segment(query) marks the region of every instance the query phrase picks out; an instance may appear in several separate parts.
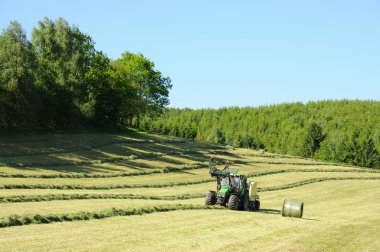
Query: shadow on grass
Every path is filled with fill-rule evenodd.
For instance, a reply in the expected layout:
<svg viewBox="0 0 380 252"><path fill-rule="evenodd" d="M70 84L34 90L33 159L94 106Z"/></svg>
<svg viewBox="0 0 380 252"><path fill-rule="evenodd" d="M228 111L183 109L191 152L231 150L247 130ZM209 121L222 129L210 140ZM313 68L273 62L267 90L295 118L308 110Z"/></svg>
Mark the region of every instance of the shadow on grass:
<svg viewBox="0 0 380 252"><path fill-rule="evenodd" d="M303 220L314 221L319 221L321 220L309 218L302 218Z"/></svg>
<svg viewBox="0 0 380 252"><path fill-rule="evenodd" d="M276 215L281 215L281 210L273 209L261 209L257 211L255 211L255 212L267 214ZM319 221L321 220L310 218L301 218L299 219L310 221ZM283 217L286 218L295 218L293 217Z"/></svg>
<svg viewBox="0 0 380 252"><path fill-rule="evenodd" d="M73 132L65 132L37 134L28 133L28 134L13 133L7 134L0 134L0 163L4 166L6 166L20 170L47 170L61 172L78 172L82 173L107 172L106 169L122 171L124 167L126 168L139 170L156 168L138 161L127 160L123 161L123 157L135 156L139 159L164 163L171 165L181 165L190 161L201 162L206 161L210 158L207 152L211 153L220 150L218 154L222 154L225 156L233 156L235 155L221 149L223 147L204 143L189 141L183 139L165 136L153 135L131 130L132 131L108 132L98 132L90 131L71 133ZM97 165L103 163L114 163L115 167L110 166L106 168ZM159 155L160 152L165 155ZM176 157L182 158L176 160Z"/></svg>
<svg viewBox="0 0 380 252"><path fill-rule="evenodd" d="M257 211L255 211L255 212L267 214L273 214L278 215L276 214L281 214L281 210L273 209L261 209Z"/></svg>

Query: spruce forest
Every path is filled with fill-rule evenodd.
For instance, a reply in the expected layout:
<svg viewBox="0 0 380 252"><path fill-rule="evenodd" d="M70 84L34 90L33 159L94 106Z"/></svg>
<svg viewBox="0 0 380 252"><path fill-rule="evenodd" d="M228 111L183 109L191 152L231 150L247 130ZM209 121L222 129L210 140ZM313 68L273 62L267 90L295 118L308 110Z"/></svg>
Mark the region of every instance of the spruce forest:
<svg viewBox="0 0 380 252"><path fill-rule="evenodd" d="M167 109L161 117L154 118L150 117L144 117L140 124L140 128L146 131L210 142L246 148L263 149L268 152L293 155L360 166L375 168L380 168L380 102L376 101L344 100L340 101L326 101L310 102L306 104L298 103L281 104L256 108L241 108L235 107L216 109Z"/></svg>

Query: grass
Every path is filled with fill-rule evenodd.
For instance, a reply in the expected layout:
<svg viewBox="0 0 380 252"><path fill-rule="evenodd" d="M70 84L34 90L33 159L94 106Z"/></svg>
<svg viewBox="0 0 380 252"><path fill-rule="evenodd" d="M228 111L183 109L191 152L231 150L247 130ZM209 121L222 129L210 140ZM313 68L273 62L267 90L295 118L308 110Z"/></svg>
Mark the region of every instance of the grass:
<svg viewBox="0 0 380 252"><path fill-rule="evenodd" d="M281 250L312 251L324 249L337 251L358 250L376 250L380 245L375 238L380 230L380 220L378 215L374 214L380 210L380 206L376 196L380 191L377 182L373 181L364 184L358 180L349 185L342 181L336 182L328 181L321 184L308 185L302 188L284 190L283 194L295 197L304 196L305 206L305 215L303 219L283 218L279 213L281 199L272 192L268 192L260 195L268 201L262 207L269 210L264 210L260 212L236 212L224 210L191 211L191 210L149 214L143 216L113 217L102 220L79 221L46 225L34 225L2 229L2 237L0 241L8 248L19 250L30 249L35 251L48 249L57 250L103 250L107 251L122 250L135 250L140 251L149 250L172 251L198 250L213 251L220 250L231 244L222 242L229 239L238 240L241 248L265 250ZM344 209L356 204L355 214ZM331 197L331 192L338 193L333 200ZM222 220L216 221L222 213ZM241 252L247 249L236 249Z"/></svg>
<svg viewBox="0 0 380 252"><path fill-rule="evenodd" d="M131 199L98 199L96 200L91 199L87 200L52 201L40 202L31 202L11 203L3 204L0 210L0 219L6 218L12 215L32 215L39 214L43 215L50 214L56 214L75 213L85 211L100 211L112 208L131 208L149 206L171 205L182 204L194 204L203 205L201 200L197 199L175 200L153 200Z"/></svg>
<svg viewBox="0 0 380 252"><path fill-rule="evenodd" d="M377 198L380 192L380 173L373 170L327 163L295 157L188 141L181 139L131 131L124 133L108 133L96 132L41 134L0 134L0 227L0 245L3 251L39 251L44 250L65 251L69 250L90 251L212 251L230 249L241 251L253 250L268 251L357 251L379 251L380 247L377 237L380 232L380 202ZM205 209L203 195L215 188L215 180L208 175L207 161L211 154L216 154L222 168L224 160L233 161L231 165L258 182L262 210L257 212L237 212L224 209ZM282 218L280 212L284 198L296 198L305 202L303 219ZM231 244L230 240L239 242Z"/></svg>
<svg viewBox="0 0 380 252"><path fill-rule="evenodd" d="M285 184L301 182L306 180L322 178L376 178L380 179L380 173L374 173L376 174L368 173L346 172L289 172L284 173L276 174L271 175L263 176L254 178L258 183L260 187L265 187L280 186Z"/></svg>

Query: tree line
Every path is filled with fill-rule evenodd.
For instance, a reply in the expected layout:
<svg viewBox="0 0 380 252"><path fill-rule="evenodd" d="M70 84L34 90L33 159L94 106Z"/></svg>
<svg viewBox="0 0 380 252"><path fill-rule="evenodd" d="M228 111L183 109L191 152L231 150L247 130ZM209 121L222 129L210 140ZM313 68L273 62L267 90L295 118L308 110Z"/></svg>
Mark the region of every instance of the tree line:
<svg viewBox="0 0 380 252"><path fill-rule="evenodd" d="M170 78L155 69L155 64L141 54L134 54L127 51L118 59L112 61L102 52L95 49L95 43L89 35L82 32L75 26L71 26L62 18L55 20L44 18L32 32L30 41L20 23L13 21L0 35L0 129L68 129L91 126L98 127L113 127L123 125L131 125L143 130L192 139L248 148L263 149L271 152L301 156L368 167L380 168L380 102L350 100L284 104L254 108L231 108L193 110L189 109L164 109L169 103L169 92L172 86Z"/></svg>
<svg viewBox="0 0 380 252"><path fill-rule="evenodd" d="M341 100L339 101L326 101L310 102L306 104L300 103L289 103L255 108L251 107L241 108L235 107L216 109L168 109L160 116L154 118L150 117L145 117L141 120L140 129L147 131L197 140L230 145L236 147L263 149L270 152L300 156L367 167L380 168L380 101Z"/></svg>
<svg viewBox="0 0 380 252"><path fill-rule="evenodd" d="M159 71L155 69L155 64L141 54L134 54L127 51L118 59L114 60L109 59L103 52L95 49L95 43L90 36L80 31L77 26L71 26L62 17L54 21L45 17L32 32L31 41L29 41L20 23L14 21L0 34L0 129L67 129L90 126L99 127L114 127L118 125L138 125L140 117L144 115L159 114L165 106L169 104L168 95L172 86L170 78L165 76Z"/></svg>

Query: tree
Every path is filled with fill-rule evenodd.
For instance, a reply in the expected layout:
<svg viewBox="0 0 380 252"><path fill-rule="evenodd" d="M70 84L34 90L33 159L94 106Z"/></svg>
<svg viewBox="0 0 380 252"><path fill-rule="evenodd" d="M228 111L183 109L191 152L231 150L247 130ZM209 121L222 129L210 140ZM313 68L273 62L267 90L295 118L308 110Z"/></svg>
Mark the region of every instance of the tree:
<svg viewBox="0 0 380 252"><path fill-rule="evenodd" d="M101 52L95 52L92 62L92 66L87 72L85 77L88 90L88 96L85 100L86 102L81 109L82 113L90 120L92 120L92 124L98 126L115 127L119 122L121 101L121 95L115 84L112 74L112 70L109 58Z"/></svg>
<svg viewBox="0 0 380 252"><path fill-rule="evenodd" d="M319 149L323 140L327 137L326 136L323 132L323 131L322 127L317 124L313 122L308 128L307 134L304 143L302 150L302 153L304 157L312 157Z"/></svg>
<svg viewBox="0 0 380 252"><path fill-rule="evenodd" d="M116 60L111 63L111 73L112 85L114 89L118 91L118 94L120 98L119 113L119 119L120 123L132 125L132 120L134 113L135 115L137 110L135 107L138 100L135 90L132 86L129 81L130 77L129 78L129 73L124 65L120 60Z"/></svg>
<svg viewBox="0 0 380 252"><path fill-rule="evenodd" d="M94 43L89 35L82 33L77 26L71 26L62 18L53 21L45 17L33 31L32 36L32 42L36 52L39 66L39 77L36 82L46 93L50 99L45 99L49 102L45 106L54 108L55 120L61 127L72 124L73 120L79 119L84 111L81 111L82 108L88 108L89 97L91 97L90 91L86 78L86 74L91 68L97 53L94 47Z"/></svg>
<svg viewBox="0 0 380 252"><path fill-rule="evenodd" d="M141 54L134 54L129 52L125 52L120 59L116 60L112 65L121 72L122 80L120 89L124 91L131 90L132 92L127 91L125 95L129 97L129 101L130 106L126 114L136 118L136 125L139 126L141 116L148 113L152 115L161 113L164 107L169 104L168 93L172 86L170 78L162 76L161 72L154 69L155 65Z"/></svg>
<svg viewBox="0 0 380 252"><path fill-rule="evenodd" d="M371 138L370 134L364 134L360 135L359 131L357 129L351 133L349 140L345 142L344 147L344 162L349 163L355 165L366 167L379 168L380 164L380 155L377 150L373 140Z"/></svg>
<svg viewBox="0 0 380 252"><path fill-rule="evenodd" d="M379 135L380 101L344 101L326 101L312 102L305 104L301 103L283 104L253 108L239 108L233 107L229 108L192 110L188 109L166 109L162 116L152 118L147 116L142 118L143 128L166 134L175 134L181 136L185 135L190 124L195 134L190 134L195 140L227 144L235 146L263 149L272 152L285 154L298 155L336 162L344 162L369 167L379 167L380 139ZM349 145L351 134L355 128L360 130L360 137ZM351 151L348 151L350 145Z"/></svg>
<svg viewBox="0 0 380 252"><path fill-rule="evenodd" d="M165 106L169 103L168 96L172 86L170 78L164 76L154 68L154 63L150 61L140 54L124 53L122 58L112 62L103 52L95 50L95 44L90 36L80 31L78 27L69 25L62 17L54 21L45 17L32 32L32 42L28 41L20 23L13 22L0 36L0 128L38 128L42 129L73 128L91 125L103 127L113 127L128 120L131 125L133 120L138 126L142 115L151 115L160 114ZM190 127L185 133L181 132L188 137L195 135L194 130ZM161 129L161 124L150 127L150 129L157 127ZM163 127L169 132L171 128Z"/></svg>
<svg viewBox="0 0 380 252"><path fill-rule="evenodd" d="M219 127L214 127L207 139L209 142L216 143L224 143L225 141L225 137L224 139L223 133ZM235 145L237 146L235 147L239 147L240 143L239 143Z"/></svg>
<svg viewBox="0 0 380 252"><path fill-rule="evenodd" d="M37 117L38 105L38 99L36 90L34 86L34 70L36 65L35 56L32 45L27 39L26 35L21 26L18 22L13 21L3 32L0 36L0 108L0 127L6 128L13 127L35 127L38 123Z"/></svg>

